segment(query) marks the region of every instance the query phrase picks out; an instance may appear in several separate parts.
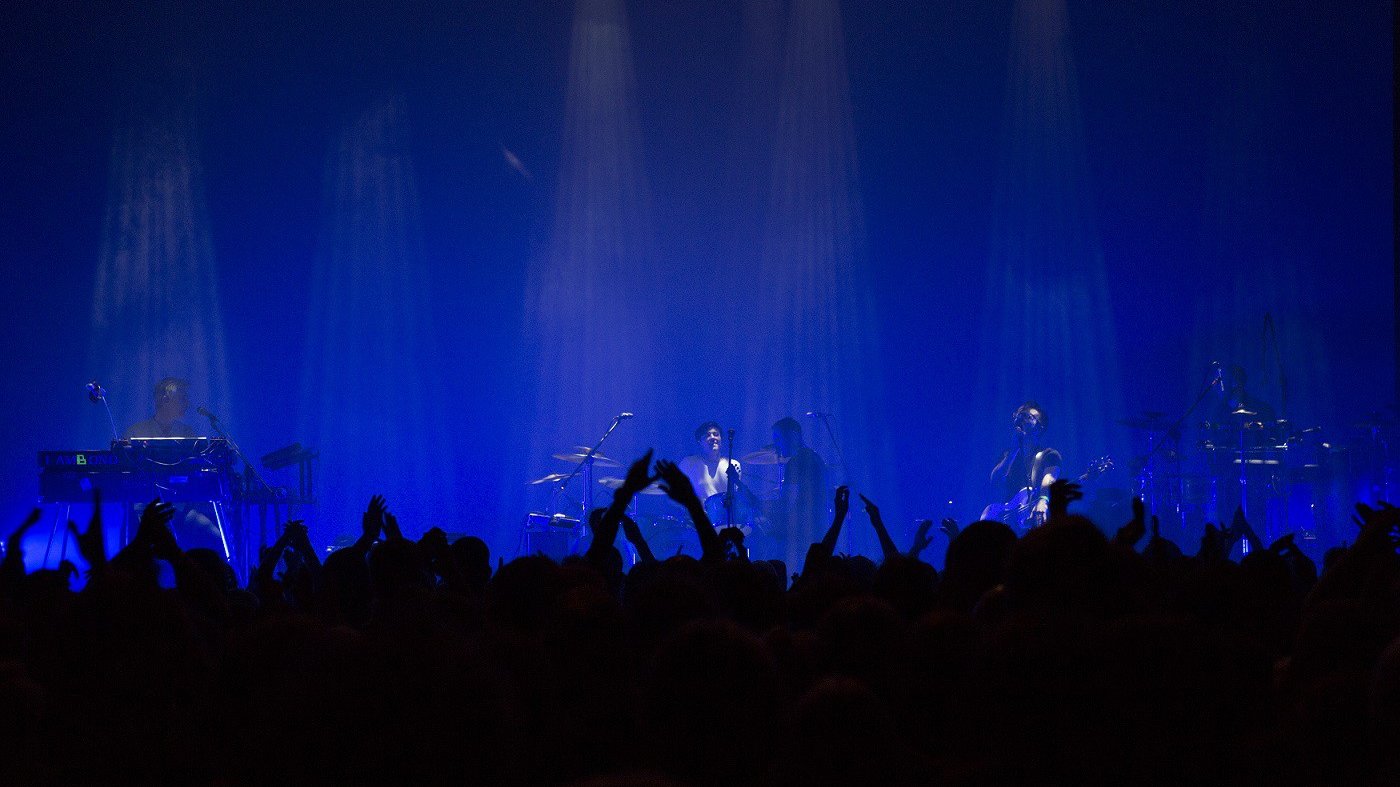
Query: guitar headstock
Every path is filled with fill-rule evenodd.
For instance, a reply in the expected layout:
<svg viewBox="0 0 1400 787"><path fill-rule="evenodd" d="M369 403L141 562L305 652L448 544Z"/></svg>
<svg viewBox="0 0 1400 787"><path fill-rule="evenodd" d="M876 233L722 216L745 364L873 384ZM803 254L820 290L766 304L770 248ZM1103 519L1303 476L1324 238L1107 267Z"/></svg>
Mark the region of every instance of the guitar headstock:
<svg viewBox="0 0 1400 787"><path fill-rule="evenodd" d="M1105 455L1097 458L1089 462L1084 476L1085 480L1094 478L1110 470L1114 467L1114 462L1110 456Z"/></svg>

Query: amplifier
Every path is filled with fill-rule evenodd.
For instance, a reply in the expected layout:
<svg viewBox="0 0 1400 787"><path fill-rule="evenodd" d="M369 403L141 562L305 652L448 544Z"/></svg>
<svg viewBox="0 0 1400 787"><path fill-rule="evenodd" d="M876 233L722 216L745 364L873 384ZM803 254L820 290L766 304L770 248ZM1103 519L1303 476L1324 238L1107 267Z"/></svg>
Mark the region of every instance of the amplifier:
<svg viewBox="0 0 1400 787"><path fill-rule="evenodd" d="M553 515L533 512L526 515L523 525L524 533L522 555L531 555L542 554L558 562L573 553L584 533L583 523L578 519L559 514Z"/></svg>

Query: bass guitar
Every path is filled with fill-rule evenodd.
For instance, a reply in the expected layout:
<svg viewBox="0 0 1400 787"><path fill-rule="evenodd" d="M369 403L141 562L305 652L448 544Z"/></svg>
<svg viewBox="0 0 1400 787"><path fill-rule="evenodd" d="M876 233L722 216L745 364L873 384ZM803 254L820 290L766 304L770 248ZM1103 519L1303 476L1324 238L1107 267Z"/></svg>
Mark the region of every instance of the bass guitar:
<svg viewBox="0 0 1400 787"><path fill-rule="evenodd" d="M1023 487L1007 502L999 504L994 503L984 509L980 518L986 521L997 521L1010 525L1013 529L1022 534L1043 523L1043 515L1035 510L1035 491L1030 487ZM1103 456L1089 462L1085 472L1073 481L1081 484L1094 478L1114 467L1111 457Z"/></svg>

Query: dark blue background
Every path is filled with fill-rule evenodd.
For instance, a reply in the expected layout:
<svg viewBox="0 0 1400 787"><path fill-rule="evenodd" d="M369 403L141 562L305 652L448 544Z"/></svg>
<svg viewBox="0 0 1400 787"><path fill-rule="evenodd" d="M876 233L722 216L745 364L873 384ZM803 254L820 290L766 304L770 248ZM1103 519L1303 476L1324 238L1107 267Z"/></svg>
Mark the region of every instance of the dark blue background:
<svg viewBox="0 0 1400 787"><path fill-rule="evenodd" d="M324 160L333 134L385 91L403 95L421 199L423 233L439 328L442 430L452 450L437 460L470 513L445 517L510 549L509 534L528 503L505 468L519 468L520 391L534 388L520 348L527 262L547 244L561 152L571 10L569 2L514 3L157 3L138 10L81 3L25 3L12 8L3 35L4 110L0 120L0 221L4 293L0 521L16 522L35 496L35 450L103 444L106 422L82 397L114 124L129 85L181 68L193 74L208 220L217 262L239 439L254 456L297 439L307 295L325 212ZM1309 416L1345 442L1345 426L1394 399L1392 271L1392 6L1386 2L1304 3L1133 2L1070 0L1068 32L1078 80L1090 201L1103 257L1125 412L1102 413L1105 422L1142 409L1179 412L1195 392L1207 343L1192 319L1204 297L1233 299L1232 265L1298 283L1306 303L1291 303L1279 329L1321 338L1314 352L1284 359L1302 389L1328 391ZM966 465L979 475L1006 428L1003 420L967 423L978 345L958 338L984 322L982 269L989 259L1011 32L1011 2L852 2L843 7L868 275L879 327L893 520L942 512L940 501L960 490ZM660 254L711 265L703 248L724 241L701 207L724 204L728 92L739 53L740 3L653 0L629 5L639 121ZM674 314L724 294L718 281L713 292L680 289L652 295ZM697 423L713 413L685 386L674 407ZM519 154L535 176L525 181L503 163L502 144ZM677 425L668 454L685 450L690 421ZM1245 188L1221 185L1226 166L1239 166ZM1228 222L1208 206L1228 199Z"/></svg>

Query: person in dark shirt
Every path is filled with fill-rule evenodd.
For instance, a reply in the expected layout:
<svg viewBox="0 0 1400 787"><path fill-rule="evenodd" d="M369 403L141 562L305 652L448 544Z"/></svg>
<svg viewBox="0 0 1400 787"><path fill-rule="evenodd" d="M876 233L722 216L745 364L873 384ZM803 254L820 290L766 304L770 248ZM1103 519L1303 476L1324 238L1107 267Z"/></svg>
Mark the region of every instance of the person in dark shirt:
<svg viewBox="0 0 1400 787"><path fill-rule="evenodd" d="M1032 527L1043 522L1048 509L1049 487L1058 477L1062 460L1058 451L1042 444L1042 436L1049 422L1044 411L1035 401L1026 401L1013 412L1012 425L1015 444L1003 453L990 475L990 480L1000 491L1001 505L993 504L983 511L982 519L1005 522L1016 527Z"/></svg>
<svg viewBox="0 0 1400 787"><path fill-rule="evenodd" d="M772 433L774 450L783 461L784 471L772 517L775 538L785 543L788 565L799 566L808 545L819 538L826 525L828 491L825 478L825 465L821 457L804 442L801 425L792 417L785 417L774 424Z"/></svg>

